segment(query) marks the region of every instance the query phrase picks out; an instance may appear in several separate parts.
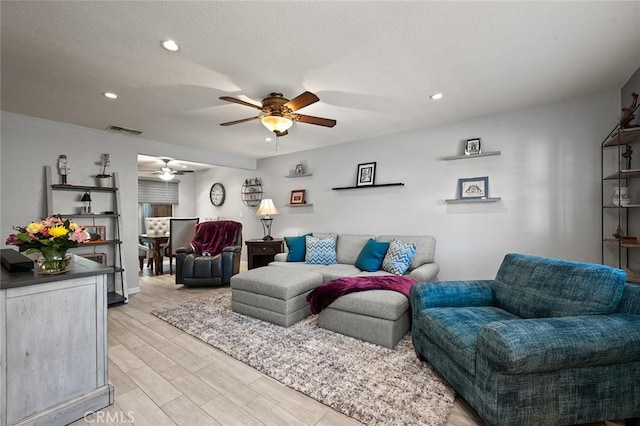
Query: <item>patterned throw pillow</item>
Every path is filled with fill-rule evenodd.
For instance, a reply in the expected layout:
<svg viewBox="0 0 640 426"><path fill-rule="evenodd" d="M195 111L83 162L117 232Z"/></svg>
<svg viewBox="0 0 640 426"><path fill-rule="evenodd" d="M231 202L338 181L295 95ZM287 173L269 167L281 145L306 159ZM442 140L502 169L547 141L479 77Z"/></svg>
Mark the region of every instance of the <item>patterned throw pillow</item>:
<svg viewBox="0 0 640 426"><path fill-rule="evenodd" d="M309 264L315 264L328 265L337 263L336 248L336 239L333 237L329 237L322 239L310 236L305 236L306 246L306 253L305 262Z"/></svg>
<svg viewBox="0 0 640 426"><path fill-rule="evenodd" d="M416 248L415 244L407 244L394 238L390 244L382 264L382 270L397 275L403 275L407 270L411 264L416 252Z"/></svg>

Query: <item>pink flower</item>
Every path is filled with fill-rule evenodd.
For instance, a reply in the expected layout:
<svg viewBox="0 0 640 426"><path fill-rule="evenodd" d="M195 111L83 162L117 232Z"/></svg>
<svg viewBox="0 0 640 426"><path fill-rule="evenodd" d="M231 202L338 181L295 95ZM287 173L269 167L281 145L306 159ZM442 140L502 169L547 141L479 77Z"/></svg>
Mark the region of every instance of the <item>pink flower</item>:
<svg viewBox="0 0 640 426"><path fill-rule="evenodd" d="M80 227L76 227L76 228L72 233L68 234L68 236L69 240L78 242L79 243L83 243L90 239L90 237L89 233L85 231Z"/></svg>
<svg viewBox="0 0 640 426"><path fill-rule="evenodd" d="M16 234L10 234L5 243L7 245L19 245L22 243L18 239Z"/></svg>

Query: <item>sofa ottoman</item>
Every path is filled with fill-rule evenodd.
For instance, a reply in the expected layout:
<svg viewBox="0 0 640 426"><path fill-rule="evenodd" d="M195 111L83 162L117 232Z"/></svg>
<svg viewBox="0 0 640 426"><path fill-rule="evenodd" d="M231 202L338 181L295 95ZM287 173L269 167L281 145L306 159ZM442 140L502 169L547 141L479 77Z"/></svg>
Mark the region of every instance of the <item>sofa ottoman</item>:
<svg viewBox="0 0 640 426"><path fill-rule="evenodd" d="M409 302L406 296L398 292L390 290L369 290L347 294L340 297L319 313L317 326L336 332L392 349L410 329L410 321Z"/></svg>
<svg viewBox="0 0 640 426"><path fill-rule="evenodd" d="M266 266L247 271L233 276L230 283L232 291L232 311L273 323L284 327L288 327L310 315L309 307L305 296L312 290L323 283L322 275L313 271L301 271L293 274L291 269L277 266Z"/></svg>

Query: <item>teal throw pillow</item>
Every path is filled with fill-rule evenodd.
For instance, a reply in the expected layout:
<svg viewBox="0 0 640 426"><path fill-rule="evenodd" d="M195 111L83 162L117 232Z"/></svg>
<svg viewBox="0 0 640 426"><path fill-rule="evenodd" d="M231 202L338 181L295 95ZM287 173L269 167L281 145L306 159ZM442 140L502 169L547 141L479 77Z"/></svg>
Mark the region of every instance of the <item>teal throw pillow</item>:
<svg viewBox="0 0 640 426"><path fill-rule="evenodd" d="M311 236L305 236L306 246L306 251L305 262L309 264L313 264L328 265L337 263L336 248L336 241L335 237L329 237L321 239Z"/></svg>
<svg viewBox="0 0 640 426"><path fill-rule="evenodd" d="M392 240L382 263L382 270L397 275L403 275L408 269L416 253L416 248L415 244L406 244L399 240L395 239Z"/></svg>
<svg viewBox="0 0 640 426"><path fill-rule="evenodd" d="M390 244L389 242L378 242L371 237L364 246L355 262L355 266L362 271L374 272L380 270L384 259Z"/></svg>
<svg viewBox="0 0 640 426"><path fill-rule="evenodd" d="M314 235L310 233L301 236L291 237L284 237L284 239L288 249L288 252L286 262L301 262L305 261L306 245L305 237Z"/></svg>

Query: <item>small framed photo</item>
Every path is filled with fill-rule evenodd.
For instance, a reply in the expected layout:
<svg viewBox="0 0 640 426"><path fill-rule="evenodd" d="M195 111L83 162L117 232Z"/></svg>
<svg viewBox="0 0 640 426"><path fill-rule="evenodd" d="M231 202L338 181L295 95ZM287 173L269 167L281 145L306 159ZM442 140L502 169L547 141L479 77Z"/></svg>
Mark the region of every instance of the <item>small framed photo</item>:
<svg viewBox="0 0 640 426"><path fill-rule="evenodd" d="M306 190L292 190L291 193L290 200L290 204L294 205L295 204L305 204L305 198Z"/></svg>
<svg viewBox="0 0 640 426"><path fill-rule="evenodd" d="M362 163L358 165L357 178L357 182L356 186L363 186L374 185L375 180L376 162L371 162L367 163Z"/></svg>
<svg viewBox="0 0 640 426"><path fill-rule="evenodd" d="M488 176L483 177L467 178L462 178L458 180L458 189L459 199L479 199L488 198L489 188L488 180Z"/></svg>
<svg viewBox="0 0 640 426"><path fill-rule="evenodd" d="M466 141L465 148L465 155L476 155L481 153L481 143L480 138L475 138L473 139L469 139Z"/></svg>
<svg viewBox="0 0 640 426"><path fill-rule="evenodd" d="M300 176L304 175L304 170L303 165L304 164L300 163L295 166L294 175L296 176Z"/></svg>
<svg viewBox="0 0 640 426"><path fill-rule="evenodd" d="M85 242L85 244L89 244L104 243L106 240L106 226L92 225L80 225L85 228L86 232L88 232L90 237L88 241Z"/></svg>

